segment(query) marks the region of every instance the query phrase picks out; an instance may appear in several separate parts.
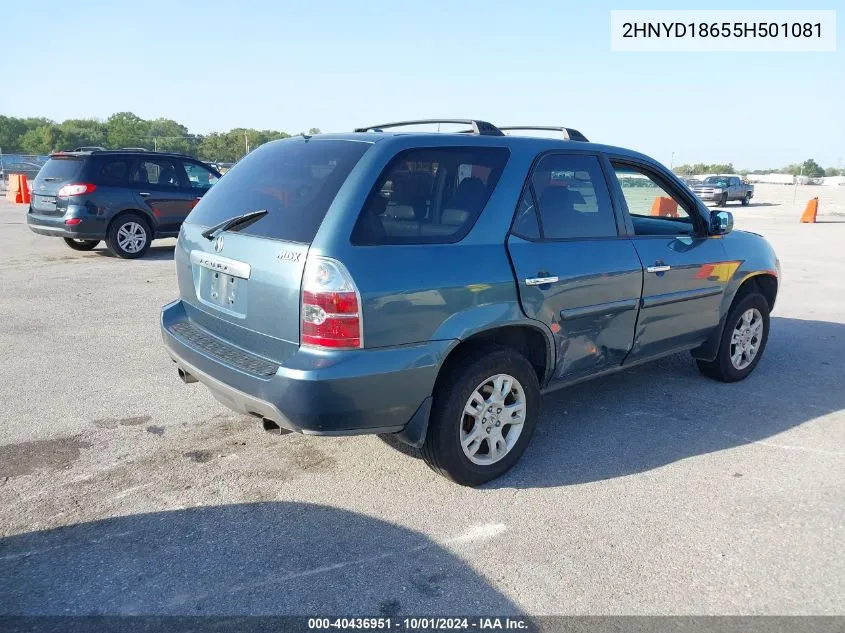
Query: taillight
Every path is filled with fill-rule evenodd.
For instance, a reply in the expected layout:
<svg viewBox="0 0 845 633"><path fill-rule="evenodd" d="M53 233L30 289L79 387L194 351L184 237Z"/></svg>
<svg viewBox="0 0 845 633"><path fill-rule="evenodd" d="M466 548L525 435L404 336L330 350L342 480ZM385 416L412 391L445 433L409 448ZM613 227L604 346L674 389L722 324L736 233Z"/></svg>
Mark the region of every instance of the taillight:
<svg viewBox="0 0 845 633"><path fill-rule="evenodd" d="M83 219L79 218L72 218L65 220L65 225L70 226L75 226L81 223Z"/></svg>
<svg viewBox="0 0 845 633"><path fill-rule="evenodd" d="M76 183L64 185L57 191L57 197L68 197L81 195L93 192L96 188L95 184L87 183Z"/></svg>
<svg viewBox="0 0 845 633"><path fill-rule="evenodd" d="M319 256L308 256L304 271L301 298L301 344L327 348L362 348L362 325L360 300L354 282L345 267L339 261Z"/></svg>

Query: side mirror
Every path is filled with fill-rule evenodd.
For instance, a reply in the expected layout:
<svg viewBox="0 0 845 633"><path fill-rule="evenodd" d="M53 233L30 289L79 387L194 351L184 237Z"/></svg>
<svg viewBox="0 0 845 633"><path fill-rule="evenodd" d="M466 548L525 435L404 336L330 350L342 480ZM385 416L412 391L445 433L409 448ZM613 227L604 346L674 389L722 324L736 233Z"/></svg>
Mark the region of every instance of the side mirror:
<svg viewBox="0 0 845 633"><path fill-rule="evenodd" d="M731 232L733 228L733 216L731 212L727 211L720 211L716 212L711 212L710 219L710 235L725 235Z"/></svg>

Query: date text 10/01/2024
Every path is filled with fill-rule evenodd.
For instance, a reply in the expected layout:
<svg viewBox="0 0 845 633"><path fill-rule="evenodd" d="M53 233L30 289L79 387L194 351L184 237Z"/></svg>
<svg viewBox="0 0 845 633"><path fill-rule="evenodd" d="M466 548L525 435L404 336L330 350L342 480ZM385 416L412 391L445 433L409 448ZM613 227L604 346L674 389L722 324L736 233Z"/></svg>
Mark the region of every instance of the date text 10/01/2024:
<svg viewBox="0 0 845 633"><path fill-rule="evenodd" d="M411 617L401 618L381 617L377 618L308 618L308 630L352 629L357 630L388 630L392 629L407 630L465 630L469 629L486 630L526 630L530 627L526 620L518 618L479 617L474 618Z"/></svg>

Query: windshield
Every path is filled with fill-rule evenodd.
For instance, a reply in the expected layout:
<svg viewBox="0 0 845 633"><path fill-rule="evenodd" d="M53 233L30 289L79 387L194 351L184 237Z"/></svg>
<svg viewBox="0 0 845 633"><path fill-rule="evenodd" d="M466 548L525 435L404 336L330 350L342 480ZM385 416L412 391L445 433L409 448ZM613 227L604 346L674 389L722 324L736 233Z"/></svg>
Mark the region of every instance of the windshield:
<svg viewBox="0 0 845 633"><path fill-rule="evenodd" d="M728 186L728 179L724 177L716 177L712 176L704 179L704 184L709 185L713 185L723 187Z"/></svg>
<svg viewBox="0 0 845 633"><path fill-rule="evenodd" d="M266 210L267 214L240 231L245 234L297 242L311 243L328 209L350 172L371 144L353 141L294 138L268 143L255 150L234 166L204 197L187 219L190 223L210 227L242 214L258 210Z"/></svg>

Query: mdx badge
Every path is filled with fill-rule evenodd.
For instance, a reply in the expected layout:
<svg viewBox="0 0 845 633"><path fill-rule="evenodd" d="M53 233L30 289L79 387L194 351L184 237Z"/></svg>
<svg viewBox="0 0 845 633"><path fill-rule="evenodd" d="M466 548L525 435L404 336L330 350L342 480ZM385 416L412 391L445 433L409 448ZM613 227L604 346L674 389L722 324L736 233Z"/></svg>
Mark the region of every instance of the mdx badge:
<svg viewBox="0 0 845 633"><path fill-rule="evenodd" d="M278 259L285 261L298 262L302 254L301 252L297 252L286 250L282 250L278 255Z"/></svg>

